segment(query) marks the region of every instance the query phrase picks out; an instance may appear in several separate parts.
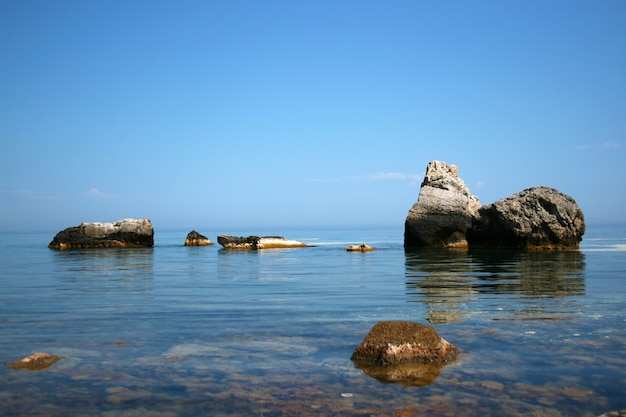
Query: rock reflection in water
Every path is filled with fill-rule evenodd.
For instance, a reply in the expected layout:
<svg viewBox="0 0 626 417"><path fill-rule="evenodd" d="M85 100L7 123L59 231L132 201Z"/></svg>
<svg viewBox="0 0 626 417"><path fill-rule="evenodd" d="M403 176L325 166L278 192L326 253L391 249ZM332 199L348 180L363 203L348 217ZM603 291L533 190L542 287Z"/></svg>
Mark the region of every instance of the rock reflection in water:
<svg viewBox="0 0 626 417"><path fill-rule="evenodd" d="M61 278L62 283L70 286L61 285L60 290L65 291L69 289L79 292L99 293L134 292L152 292L154 277L153 264L154 248L99 248L97 249L81 249L53 252L55 267Z"/></svg>
<svg viewBox="0 0 626 417"><path fill-rule="evenodd" d="M438 376L440 372L446 364L442 362L405 362L397 364L384 366L365 361L353 361L356 368L360 369L367 375L372 377L385 384L400 384L404 386L423 387L432 384Z"/></svg>
<svg viewBox="0 0 626 417"><path fill-rule="evenodd" d="M405 252L406 291L410 301L421 302L428 307L426 319L432 324L454 323L466 320L474 313L512 313L523 318L552 320L565 318L567 314L575 311L575 301L568 303L554 303L558 298L585 295L584 271L585 267L584 253L577 251L454 251L428 249Z"/></svg>

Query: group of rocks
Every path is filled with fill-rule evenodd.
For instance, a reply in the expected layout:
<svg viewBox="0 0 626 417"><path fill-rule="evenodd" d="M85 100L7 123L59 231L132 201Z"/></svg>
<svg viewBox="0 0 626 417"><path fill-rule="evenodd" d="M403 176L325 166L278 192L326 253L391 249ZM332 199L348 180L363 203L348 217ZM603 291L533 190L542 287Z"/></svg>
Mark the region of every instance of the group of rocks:
<svg viewBox="0 0 626 417"><path fill-rule="evenodd" d="M67 228L57 234L49 244L49 248L61 250L72 249L125 247L152 247L154 243L154 229L149 219L138 220L134 219L123 219L116 222L103 223L97 222L84 222L77 226ZM262 237L256 236L241 237L226 235L218 235L217 240L225 249L238 250L254 250L280 248L293 248L310 246L304 243L279 236L266 236ZM192 229L185 239L184 246L209 246L215 244L209 238ZM348 246L346 250L351 251L367 252L374 249L366 244Z"/></svg>
<svg viewBox="0 0 626 417"><path fill-rule="evenodd" d="M478 198L470 193L469 189L458 175L458 167L439 161L432 161L428 163L417 201L410 209L405 221L404 248L420 247L463 248L481 247L525 249L577 249L585 231L584 214L574 199L552 188L542 186L529 188L509 197L487 205L481 205ZM54 249L109 247L152 247L154 243L154 231L150 220L123 219L113 223L86 222L59 232L48 246ZM217 242L228 249L252 249L304 247L309 245L277 236L255 236L241 237L220 235ZM206 237L192 230L185 241L185 246L205 246L214 244ZM364 244L348 246L347 251L371 251L373 247Z"/></svg>
<svg viewBox="0 0 626 417"><path fill-rule="evenodd" d="M458 174L458 167L438 161L430 161L427 167L425 176L420 189L418 200L411 208L406 219L404 241L405 247L414 247L469 248L476 247L530 249L577 249L585 231L585 225L583 212L574 199L552 188L541 186L526 189L509 197L487 205L481 205L478 198L472 195Z"/></svg>
<svg viewBox="0 0 626 417"><path fill-rule="evenodd" d="M458 167L438 161L431 161L428 165L417 201L409 211L405 224L404 246L408 249L414 247L465 248L480 247L528 249L577 249L585 230L583 212L574 200L552 188L544 187L529 188L508 198L483 206L458 176ZM416 323L397 321L384 321L375 325L352 355L352 361L368 374L386 382L396 382L412 385L426 385L432 382L444 364L457 359L458 349L440 337L432 327ZM95 247L131 247L154 246L154 230L149 220L124 219L114 223L86 223L60 231L49 244L49 248L60 249ZM241 237L220 235L217 240L225 249L258 249L308 246L304 243L277 236L257 236ZM185 241L185 246L204 246L214 244L206 237L192 230ZM40 357L13 364L19 366L42 362L46 364L54 362ZM349 246L348 251L366 252L374 249L367 244Z"/></svg>

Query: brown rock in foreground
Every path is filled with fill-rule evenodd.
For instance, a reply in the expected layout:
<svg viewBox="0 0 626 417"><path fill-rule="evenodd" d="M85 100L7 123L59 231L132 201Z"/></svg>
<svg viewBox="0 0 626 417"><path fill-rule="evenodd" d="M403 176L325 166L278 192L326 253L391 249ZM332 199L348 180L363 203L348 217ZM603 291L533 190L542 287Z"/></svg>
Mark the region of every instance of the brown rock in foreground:
<svg viewBox="0 0 626 417"><path fill-rule="evenodd" d="M194 230L192 230L187 236L185 241L184 246L209 246L214 244L210 239Z"/></svg>
<svg viewBox="0 0 626 417"><path fill-rule="evenodd" d="M61 359L61 357L52 354L42 353L38 352L31 355L20 360L13 362L5 362L5 365L12 367L14 369L23 369L36 371L45 369L49 367Z"/></svg>
<svg viewBox="0 0 626 417"><path fill-rule="evenodd" d="M351 359L360 362L366 361L376 365L391 365L406 362L449 362L455 360L458 354L457 348L439 336L436 330L429 326L417 323L402 321L381 321L374 326L354 352Z"/></svg>

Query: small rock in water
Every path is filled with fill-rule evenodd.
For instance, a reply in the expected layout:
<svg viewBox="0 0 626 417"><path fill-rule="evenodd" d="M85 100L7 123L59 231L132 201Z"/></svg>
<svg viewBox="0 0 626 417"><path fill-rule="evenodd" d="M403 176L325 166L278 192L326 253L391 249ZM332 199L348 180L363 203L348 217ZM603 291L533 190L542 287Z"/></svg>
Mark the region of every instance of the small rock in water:
<svg viewBox="0 0 626 417"><path fill-rule="evenodd" d="M12 362L5 362L5 365L12 367L14 369L24 369L36 371L45 369L49 367L61 359L62 357L46 353L35 353L18 361Z"/></svg>
<svg viewBox="0 0 626 417"><path fill-rule="evenodd" d="M374 248L366 244L363 244L359 245L352 245L347 248L347 251L354 252L365 252L372 251L375 249Z"/></svg>
<svg viewBox="0 0 626 417"><path fill-rule="evenodd" d="M192 230L187 236L185 241L184 246L208 246L213 245L213 242L205 236L201 234L194 230Z"/></svg>

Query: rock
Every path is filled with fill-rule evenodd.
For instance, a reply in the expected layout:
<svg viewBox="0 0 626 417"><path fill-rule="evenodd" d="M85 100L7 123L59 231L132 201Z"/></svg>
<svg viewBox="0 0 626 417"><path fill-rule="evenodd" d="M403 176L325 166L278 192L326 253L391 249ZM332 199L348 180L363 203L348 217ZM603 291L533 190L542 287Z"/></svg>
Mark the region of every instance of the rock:
<svg viewBox="0 0 626 417"><path fill-rule="evenodd" d="M215 244L205 236L201 234L194 230L192 230L187 236L185 241L184 246L209 246Z"/></svg>
<svg viewBox="0 0 626 417"><path fill-rule="evenodd" d="M622 409L621 411L611 411L603 414L597 417L626 417L626 409Z"/></svg>
<svg viewBox="0 0 626 417"><path fill-rule="evenodd" d="M14 369L24 369L36 371L45 369L49 367L61 359L62 357L46 353L35 353L31 355L15 362L5 362L5 365L12 367Z"/></svg>
<svg viewBox="0 0 626 417"><path fill-rule="evenodd" d="M84 222L77 226L65 229L57 234L48 246L49 248L62 250L66 249L85 248L133 247L152 247L154 244L154 229L149 219L138 220L132 219L125 219L112 223L88 222Z"/></svg>
<svg viewBox="0 0 626 417"><path fill-rule="evenodd" d="M438 362L445 363L455 360L458 354L457 348L439 336L436 330L430 326L417 323L402 321L380 321L372 328L363 341L354 351L351 359L361 363L365 362L373 364L386 366L409 362Z"/></svg>
<svg viewBox="0 0 626 417"><path fill-rule="evenodd" d="M585 231L585 224L582 210L572 198L552 188L544 187L532 187L512 196L481 207L475 213L471 227L467 232L467 237L470 247L495 247L525 249L577 249Z"/></svg>
<svg viewBox="0 0 626 417"><path fill-rule="evenodd" d="M308 245L298 241L285 239L284 237L276 236L272 236L260 237L256 236L240 237L224 235L218 235L217 239L219 244L223 246L225 249L240 250L251 250L277 248L307 247Z"/></svg>
<svg viewBox="0 0 626 417"><path fill-rule="evenodd" d="M353 245L349 246L346 250L352 252L367 252L372 251L375 249L374 248L366 244L363 244L359 245Z"/></svg>
<svg viewBox="0 0 626 417"><path fill-rule="evenodd" d="M417 247L421 246L455 248L464 248L468 247L465 234L472 224L472 215L480 206L478 197L470 195L469 189L459 177L457 166L438 161L430 161L427 166L426 173L420 189L418 200L410 209L405 222L404 247Z"/></svg>

